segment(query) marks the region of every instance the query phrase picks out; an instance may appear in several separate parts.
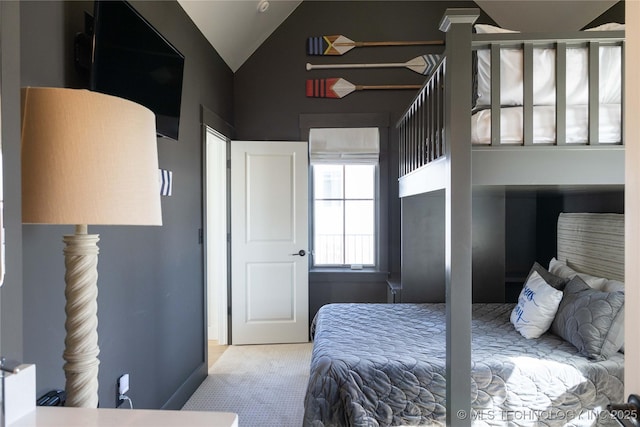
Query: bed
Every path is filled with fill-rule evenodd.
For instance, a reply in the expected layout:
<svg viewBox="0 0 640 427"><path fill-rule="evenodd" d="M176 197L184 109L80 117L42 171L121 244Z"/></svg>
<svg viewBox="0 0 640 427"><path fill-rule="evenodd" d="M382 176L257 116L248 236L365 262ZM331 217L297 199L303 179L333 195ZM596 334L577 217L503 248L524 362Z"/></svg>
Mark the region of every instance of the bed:
<svg viewBox="0 0 640 427"><path fill-rule="evenodd" d="M446 406L444 304L336 304L323 307L317 318L311 377L306 399L305 426L360 426L445 425ZM598 418L602 421L599 425L607 425L607 415L597 412L609 403L622 401L623 354L619 353L604 361L594 362L579 354L571 344L550 333L535 341L525 340L508 321L514 304L474 304L472 330L473 337L472 398L474 425L532 425L551 426L574 425L595 425Z"/></svg>
<svg viewBox="0 0 640 427"><path fill-rule="evenodd" d="M305 402L304 426L358 426L445 425L447 401L446 367L446 304L329 304L320 309L312 323L313 347L310 376ZM585 309L584 299L576 300L566 281L565 289L549 330L536 338L527 338L517 329L513 318L516 304L472 304L471 411L459 414L459 419L467 419L472 425L567 426L617 425L604 409L608 403L623 401L623 373L624 355L620 350L620 338L604 353L604 343L598 351L586 349L581 341L561 329L571 322L582 323L579 329L590 324L570 309L573 303ZM558 223L558 258L554 258L547 269L533 265L536 271L546 270L573 283L585 282L589 288L580 292L623 301L624 218L622 214L561 214ZM618 307L605 335L620 334L624 307Z"/></svg>
<svg viewBox="0 0 640 427"><path fill-rule="evenodd" d="M440 30L446 33L444 55L397 123L399 147L399 195L403 202L417 195L435 195L443 200L443 251L446 304L445 321L447 398L446 421L461 425L469 425L456 418L457 411L471 411L472 321L473 234L472 199L483 190L505 192L509 189L528 190L575 188L624 188L624 120L620 119L619 130L615 131L617 113L612 114L614 123L601 126L601 116L611 113L607 106L618 106L616 90L603 83L613 80L624 81L624 32L604 28L599 30L549 34L543 33L529 34L508 32L479 34L473 30L479 15L479 9L448 9L440 23ZM537 49L545 50L553 59L555 96L539 92L550 85L537 85L534 71ZM571 73L573 49L586 49L586 64L587 89L579 85L573 90L574 77ZM490 78L490 99L479 103L480 65L480 52L489 51L490 70L483 70ZM611 64L610 60L600 60L604 47L616 47L620 56L620 77L601 80ZM519 50L517 63L522 63L515 76L503 76L503 58L508 58L511 49ZM472 114L483 114L484 137L484 144L472 144L472 135L481 133L478 127L472 129ZM533 136L543 134L534 124L554 122L550 133L539 142ZM516 81L515 87L504 89L516 98L508 102L502 98L503 82ZM586 140L571 135L566 124L572 125L572 115L576 116L574 122ZM534 118L534 111L547 110L555 112L555 120L549 119L549 111L546 118ZM502 116L513 114L510 109L522 114L516 125ZM624 85L620 85L620 118L624 117L623 105ZM503 126L518 128L516 135L504 141L501 136L513 133ZM588 122L584 127L584 114L572 110L587 110ZM505 212L498 209L493 218L502 218Z"/></svg>

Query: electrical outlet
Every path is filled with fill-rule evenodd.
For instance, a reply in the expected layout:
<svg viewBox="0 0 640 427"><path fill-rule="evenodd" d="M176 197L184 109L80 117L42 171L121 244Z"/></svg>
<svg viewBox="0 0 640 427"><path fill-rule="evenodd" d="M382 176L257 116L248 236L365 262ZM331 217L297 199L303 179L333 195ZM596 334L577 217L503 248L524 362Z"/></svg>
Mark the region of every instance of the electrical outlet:
<svg viewBox="0 0 640 427"><path fill-rule="evenodd" d="M117 408L121 406L124 401L125 400L120 397L129 391L129 374L123 374L117 379L116 388L116 403L115 407Z"/></svg>
<svg viewBox="0 0 640 427"><path fill-rule="evenodd" d="M129 389L129 374L123 374L118 380L118 391L121 395L126 393Z"/></svg>

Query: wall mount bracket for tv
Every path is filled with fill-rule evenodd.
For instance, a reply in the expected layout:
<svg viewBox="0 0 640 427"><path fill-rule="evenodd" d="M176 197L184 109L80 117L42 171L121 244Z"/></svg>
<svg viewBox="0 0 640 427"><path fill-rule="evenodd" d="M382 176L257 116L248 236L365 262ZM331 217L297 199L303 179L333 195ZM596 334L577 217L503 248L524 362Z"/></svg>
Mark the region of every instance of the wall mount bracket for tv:
<svg viewBox="0 0 640 427"><path fill-rule="evenodd" d="M74 64L77 72L88 80L91 68L92 42L94 27L94 17L86 11L84 13L84 31L76 33L74 40Z"/></svg>

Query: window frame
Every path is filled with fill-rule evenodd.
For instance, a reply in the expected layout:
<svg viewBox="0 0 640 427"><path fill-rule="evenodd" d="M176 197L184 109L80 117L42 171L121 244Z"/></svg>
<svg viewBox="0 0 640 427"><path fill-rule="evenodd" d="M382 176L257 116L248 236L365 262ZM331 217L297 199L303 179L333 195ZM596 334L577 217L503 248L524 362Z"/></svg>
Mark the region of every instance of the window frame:
<svg viewBox="0 0 640 427"><path fill-rule="evenodd" d="M361 277L365 280L371 280L378 276L383 280L387 277L389 269L389 205L388 201L390 161L388 148L390 127L389 115L385 113L330 113L326 114L301 114L299 118L301 139L308 141L311 128L349 128L372 127L378 128L380 148L379 159L376 169L375 198L375 267L364 267L360 270L353 270L348 266L314 266L312 260L313 254L308 258L310 275L310 280L322 282L327 281L344 280L348 277ZM314 219L312 171L309 167L309 228L310 248L313 248L313 223Z"/></svg>
<svg viewBox="0 0 640 427"><path fill-rule="evenodd" d="M373 227L374 243L373 264L362 264L362 269L377 270L378 258L378 254L380 251L378 234L380 227L378 227L380 206L379 199L379 189L380 185L379 172L379 161L375 163L367 163L373 167L373 199L350 199L346 198L345 189L345 173L343 168L343 193L341 199L316 199L314 191L315 187L315 182L314 165L310 163L310 190L309 194L310 204L309 216L310 222L310 247L314 249L311 251L310 264L311 269L324 269L328 268L357 270L352 267L360 264L316 264L315 259L315 200L339 200L346 204L346 201L353 200L372 200L374 221ZM353 165L358 165L358 162L343 162L341 163L327 163L327 164L344 166ZM345 205L343 206L343 238L347 234L344 226ZM345 257L346 244L343 241L343 260Z"/></svg>

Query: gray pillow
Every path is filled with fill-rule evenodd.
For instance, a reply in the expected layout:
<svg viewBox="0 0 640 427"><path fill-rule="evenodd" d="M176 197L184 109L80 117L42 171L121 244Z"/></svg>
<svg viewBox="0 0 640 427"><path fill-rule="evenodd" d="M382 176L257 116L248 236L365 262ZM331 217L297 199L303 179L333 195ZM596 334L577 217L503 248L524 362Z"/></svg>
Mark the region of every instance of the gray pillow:
<svg viewBox="0 0 640 427"><path fill-rule="evenodd" d="M537 262L534 263L525 281L526 282L534 271L538 272L545 282L554 288L562 291L565 287L569 280L556 275L550 272Z"/></svg>
<svg viewBox="0 0 640 427"><path fill-rule="evenodd" d="M575 276L565 287L563 297L551 327L552 332L574 345L580 353L592 359L599 360L604 360L617 352L623 344L624 294L620 292L607 292L596 290L588 286L579 276Z"/></svg>

